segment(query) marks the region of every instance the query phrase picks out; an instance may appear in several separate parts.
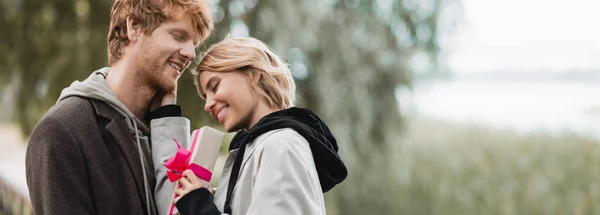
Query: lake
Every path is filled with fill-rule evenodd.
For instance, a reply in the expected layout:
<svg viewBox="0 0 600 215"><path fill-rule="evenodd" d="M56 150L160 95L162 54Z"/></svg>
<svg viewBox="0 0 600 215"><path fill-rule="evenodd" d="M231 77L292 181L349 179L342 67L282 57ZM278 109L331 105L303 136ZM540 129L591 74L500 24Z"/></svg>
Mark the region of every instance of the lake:
<svg viewBox="0 0 600 215"><path fill-rule="evenodd" d="M511 81L428 81L430 82L417 82L413 93L403 88L397 90L396 96L404 113L430 116L460 122L473 122L479 124L489 125L493 127L512 128L518 131L526 132L540 130L558 131L569 130L582 134L600 137L600 82L572 81L568 82L554 81L539 82Z"/></svg>

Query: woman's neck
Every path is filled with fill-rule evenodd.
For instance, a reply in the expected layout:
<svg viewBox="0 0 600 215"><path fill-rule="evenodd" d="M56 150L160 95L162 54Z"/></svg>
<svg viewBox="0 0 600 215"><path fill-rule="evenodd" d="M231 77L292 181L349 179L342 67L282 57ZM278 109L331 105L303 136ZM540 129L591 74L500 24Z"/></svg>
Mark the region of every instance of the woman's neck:
<svg viewBox="0 0 600 215"><path fill-rule="evenodd" d="M249 131L255 125L264 117L274 112L281 110L281 109L272 108L267 105L266 102L259 102L259 103L256 108L249 124L247 128L245 129Z"/></svg>

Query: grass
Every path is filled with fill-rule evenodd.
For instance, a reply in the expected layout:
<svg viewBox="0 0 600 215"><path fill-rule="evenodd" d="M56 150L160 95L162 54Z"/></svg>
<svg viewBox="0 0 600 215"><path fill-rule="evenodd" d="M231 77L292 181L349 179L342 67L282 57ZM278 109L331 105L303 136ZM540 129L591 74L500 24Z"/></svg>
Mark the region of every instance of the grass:
<svg viewBox="0 0 600 215"><path fill-rule="evenodd" d="M420 117L409 120L409 128L395 150L394 163L394 180L386 186L394 203L390 206L391 214L414 214L475 215L496 214L500 215L535 214L551 215L556 214L600 214L600 143L596 140L580 136L567 132L552 134L541 131L529 134L522 134L509 130L487 128L483 125L465 125ZM328 197L328 212L335 215L341 204L336 204L333 197ZM353 185L337 187L339 194L344 195L344 189L352 189ZM373 193L373 199L386 198L377 193ZM358 171L350 166L350 172Z"/></svg>

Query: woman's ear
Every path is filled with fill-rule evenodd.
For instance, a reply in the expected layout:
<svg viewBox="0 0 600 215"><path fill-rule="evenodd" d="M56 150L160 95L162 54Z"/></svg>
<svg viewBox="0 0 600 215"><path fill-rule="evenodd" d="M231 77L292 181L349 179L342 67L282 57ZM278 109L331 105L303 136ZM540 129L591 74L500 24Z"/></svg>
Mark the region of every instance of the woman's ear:
<svg viewBox="0 0 600 215"><path fill-rule="evenodd" d="M258 91L259 93L260 85L259 87L260 82L260 78L261 76L260 72L250 70L252 71L248 71L247 76L248 84L249 84L251 89L254 93L255 95Z"/></svg>
<svg viewBox="0 0 600 215"><path fill-rule="evenodd" d="M249 71L248 79L249 79L250 84L258 85L257 84L259 83L261 76L261 75L260 71Z"/></svg>
<svg viewBox="0 0 600 215"><path fill-rule="evenodd" d="M137 41L138 38L140 34L140 28L139 24L134 18L130 17L128 17L126 21L127 28L127 32L128 40L131 41Z"/></svg>

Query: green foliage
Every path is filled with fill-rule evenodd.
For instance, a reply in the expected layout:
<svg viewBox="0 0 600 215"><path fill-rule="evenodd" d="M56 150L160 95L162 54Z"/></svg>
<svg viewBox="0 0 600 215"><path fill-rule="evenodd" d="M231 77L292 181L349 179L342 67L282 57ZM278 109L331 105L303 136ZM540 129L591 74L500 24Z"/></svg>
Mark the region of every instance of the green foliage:
<svg viewBox="0 0 600 215"><path fill-rule="evenodd" d="M496 129L490 129L477 125L461 125L423 118L419 118L411 122L406 135L402 140L405 144L395 147L394 166L391 170L397 175L397 179L392 186L386 188L393 190L395 203L391 214L445 214L449 215L492 214L598 214L600 210L596 203L600 195L600 172L597 167L600 163L600 146L599 141L568 133L556 134L542 132L527 134L521 134L511 131Z"/></svg>
<svg viewBox="0 0 600 215"><path fill-rule="evenodd" d="M85 78L93 71L105 65L106 59L106 49L105 40L107 32L108 14L112 1L93 1L79 0L75 1L53 0L44 1L34 0L23 0L11 1L3 0L2 4L3 14L0 18L0 28L4 30L0 37L0 51L6 54L0 60L0 69L4 72L0 73L0 79L6 82L17 79L18 83L11 83L16 89L16 120L21 123L24 132L28 134L47 109L54 104L59 95L61 90L75 80L81 80Z"/></svg>
<svg viewBox="0 0 600 215"><path fill-rule="evenodd" d="M410 1L406 0L331 0L323 1L301 0L217 0L213 2L216 13L216 30L208 41L198 49L198 53L229 35L236 36L250 35L264 41L289 63L297 84L298 106L311 108L324 118L338 138L341 154L351 171L346 184L332 194L341 214L391 214L394 205L393 194L388 187L393 185L396 176L385 170L392 168L392 149L401 133L402 121L394 92L399 85L409 85L414 73L434 72L438 69L439 36L444 29L443 21L454 20L457 16L457 0ZM24 133L28 134L39 119L56 100L61 90L75 80L83 80L93 71L106 65L106 39L111 0L0 0L0 29L0 52L7 53L0 60L0 81L16 80L17 97L16 120L21 123ZM204 102L197 96L188 69L179 84L178 101L184 108L184 115L190 118L194 129L211 123L203 109ZM364 195L365 192L379 194L380 199ZM424 59L415 64L413 58L417 55ZM355 189L356 184L361 184L360 189Z"/></svg>
<svg viewBox="0 0 600 215"><path fill-rule="evenodd" d="M384 85L391 89L398 84L409 84L410 74L405 63L415 49L424 50L435 56L437 49L437 14L441 7L441 0L432 1L423 11L419 3L406 4L402 1L300 1L239 1L223 0L213 2L216 11L217 27L212 37L198 49L198 53L206 49L209 45L226 37L241 26L246 26L250 35L263 40L273 47L280 55L289 60L299 85L299 96L301 104L318 109L319 91L313 85L322 85L317 79L323 79L316 73L328 73L333 70L344 71L345 76L353 75L366 76L370 86ZM110 7L114 1L106 0L93 1L85 0L3 0L0 4L0 28L4 30L0 37L0 52L7 53L0 60L0 85L12 84L17 89L16 120L21 123L25 133L29 133L37 121L50 106L54 104L61 90L75 80L85 79L91 72L106 65L106 38ZM193 119L194 126L198 127L210 122L202 111L203 101L197 97L190 75L184 75L181 80L179 101L184 107L185 114ZM390 92L371 92L387 96ZM359 73L345 72L359 69ZM391 9L384 9L386 2ZM333 77L337 80L345 77Z"/></svg>

